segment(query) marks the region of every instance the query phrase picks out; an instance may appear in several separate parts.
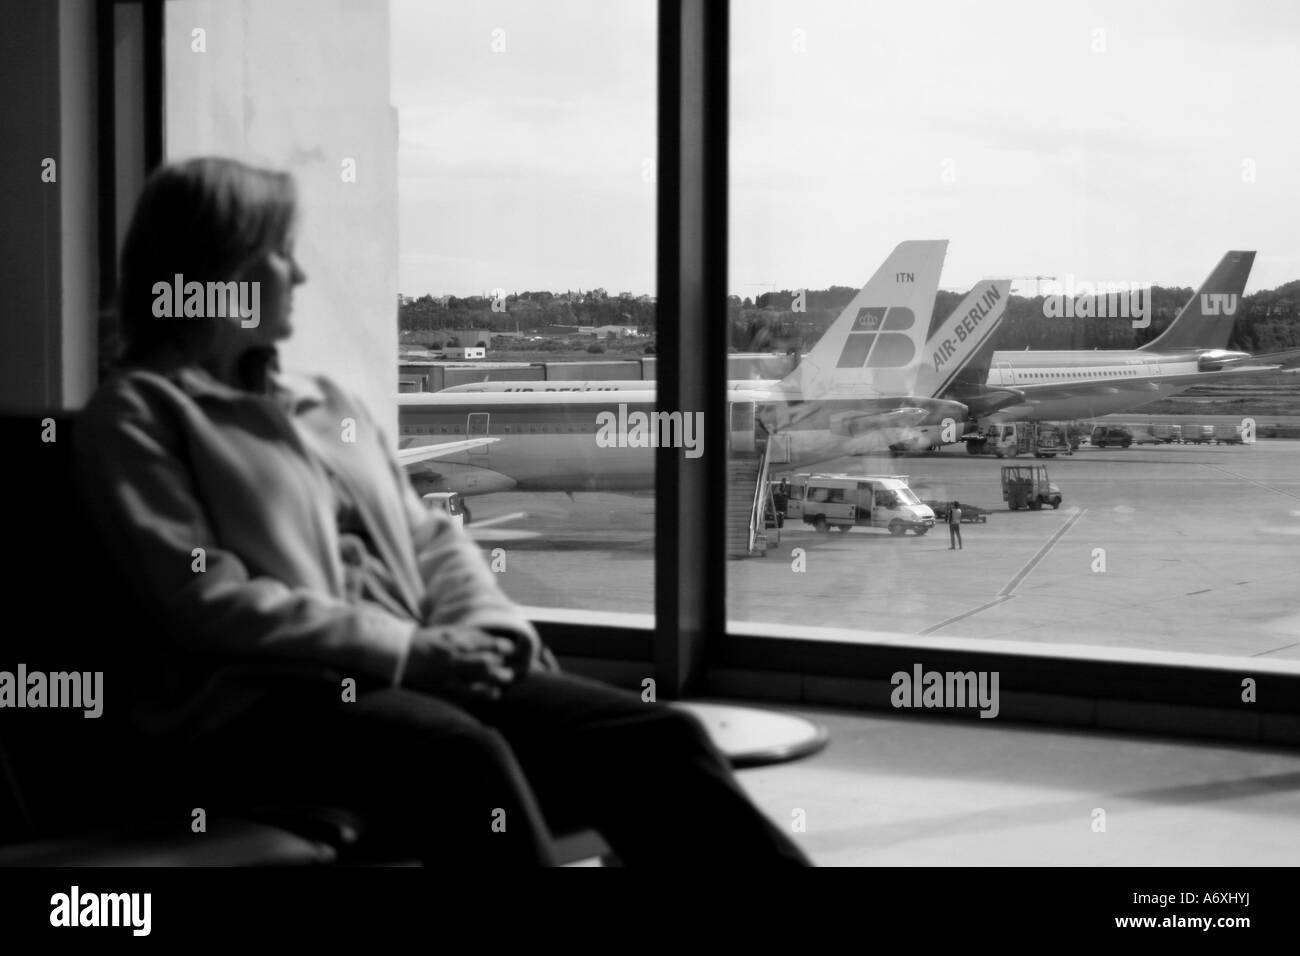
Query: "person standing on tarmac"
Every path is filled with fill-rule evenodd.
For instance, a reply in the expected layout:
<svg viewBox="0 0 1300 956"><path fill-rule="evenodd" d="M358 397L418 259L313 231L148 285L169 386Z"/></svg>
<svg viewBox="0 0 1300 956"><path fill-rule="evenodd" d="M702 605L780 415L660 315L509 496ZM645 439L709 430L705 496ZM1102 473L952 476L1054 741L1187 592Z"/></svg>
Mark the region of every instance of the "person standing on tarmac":
<svg viewBox="0 0 1300 956"><path fill-rule="evenodd" d="M789 485L787 479L782 479L772 492L773 505L776 516L777 528L783 528L785 517L789 499Z"/></svg>
<svg viewBox="0 0 1300 956"><path fill-rule="evenodd" d="M962 516L962 512L959 503L955 499L952 503L948 513L948 522L950 534L950 550L957 549L962 549L962 541L960 524Z"/></svg>

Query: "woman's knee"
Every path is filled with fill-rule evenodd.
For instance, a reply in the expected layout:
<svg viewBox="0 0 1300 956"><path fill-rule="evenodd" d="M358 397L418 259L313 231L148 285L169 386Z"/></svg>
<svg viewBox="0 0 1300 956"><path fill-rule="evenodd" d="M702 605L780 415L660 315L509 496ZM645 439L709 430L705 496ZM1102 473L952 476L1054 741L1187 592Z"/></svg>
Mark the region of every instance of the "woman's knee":
<svg viewBox="0 0 1300 956"><path fill-rule="evenodd" d="M429 757L443 769L452 772L462 770L493 779L521 776L515 756L508 742L496 729L482 725L460 728L455 735L441 739L431 746Z"/></svg>
<svg viewBox="0 0 1300 956"><path fill-rule="evenodd" d="M480 769L512 765L514 759L508 743L500 733L450 702L428 695L400 689L379 692L358 703L365 707L357 713L357 730L367 744L383 749L394 748L411 757L419 755L421 763L438 773L440 768L460 763L471 764Z"/></svg>
<svg viewBox="0 0 1300 956"><path fill-rule="evenodd" d="M693 712L667 705L656 705L653 719L646 723L652 745L657 749L662 748L665 753L697 753L704 750L713 755L716 751L711 735L701 720Z"/></svg>

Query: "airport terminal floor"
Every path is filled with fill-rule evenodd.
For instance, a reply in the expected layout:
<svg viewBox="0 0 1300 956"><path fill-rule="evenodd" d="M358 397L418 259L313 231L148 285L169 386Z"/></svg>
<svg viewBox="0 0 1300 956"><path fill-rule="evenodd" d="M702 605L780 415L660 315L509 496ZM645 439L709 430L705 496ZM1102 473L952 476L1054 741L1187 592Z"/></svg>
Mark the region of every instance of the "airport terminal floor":
<svg viewBox="0 0 1300 956"><path fill-rule="evenodd" d="M1160 737L1079 732L989 721L857 713L793 707L788 711L827 726L831 744L819 754L797 762L741 771L740 782L773 820L790 823L801 810L806 830L794 836L806 853L821 866L1293 866L1300 855L1300 754L1288 750L1193 742Z"/></svg>

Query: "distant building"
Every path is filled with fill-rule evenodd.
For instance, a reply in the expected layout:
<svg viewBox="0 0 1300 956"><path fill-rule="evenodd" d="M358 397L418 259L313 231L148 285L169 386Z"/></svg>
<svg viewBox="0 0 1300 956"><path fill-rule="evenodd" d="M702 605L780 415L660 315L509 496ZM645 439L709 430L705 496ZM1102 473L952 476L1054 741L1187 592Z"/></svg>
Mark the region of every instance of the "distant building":
<svg viewBox="0 0 1300 956"><path fill-rule="evenodd" d="M486 357L486 348L482 346L460 346L456 347L445 347L441 350L445 358L450 359L468 360L483 359Z"/></svg>

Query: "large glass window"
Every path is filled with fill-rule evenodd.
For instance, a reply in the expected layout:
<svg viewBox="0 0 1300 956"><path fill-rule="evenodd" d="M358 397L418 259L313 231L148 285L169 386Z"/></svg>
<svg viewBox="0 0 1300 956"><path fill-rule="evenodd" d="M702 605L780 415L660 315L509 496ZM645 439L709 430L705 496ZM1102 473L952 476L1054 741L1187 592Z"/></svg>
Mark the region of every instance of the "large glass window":
<svg viewBox="0 0 1300 956"><path fill-rule="evenodd" d="M755 476L801 484L801 475L896 476L925 504L879 494L850 520L812 505L829 497L832 480L784 510L733 508L750 527L748 554L728 562L729 617L736 622L841 627L874 631L1298 659L1300 620L1296 612L1300 530L1300 390L1288 372L1229 372L1258 356L1300 347L1299 263L1294 238L1300 141L1283 116L1300 73L1289 51L1300 35L1300 17L1292 8L1254 2L1228 16L1211 3L911 4L758 0L732 4L729 313L734 381L765 424L752 470L728 490L732 503L755 500ZM955 500L962 507L962 550L952 550L945 518ZM999 311L1003 321L986 340L982 330ZM1036 466L1003 478L1006 464Z"/></svg>

